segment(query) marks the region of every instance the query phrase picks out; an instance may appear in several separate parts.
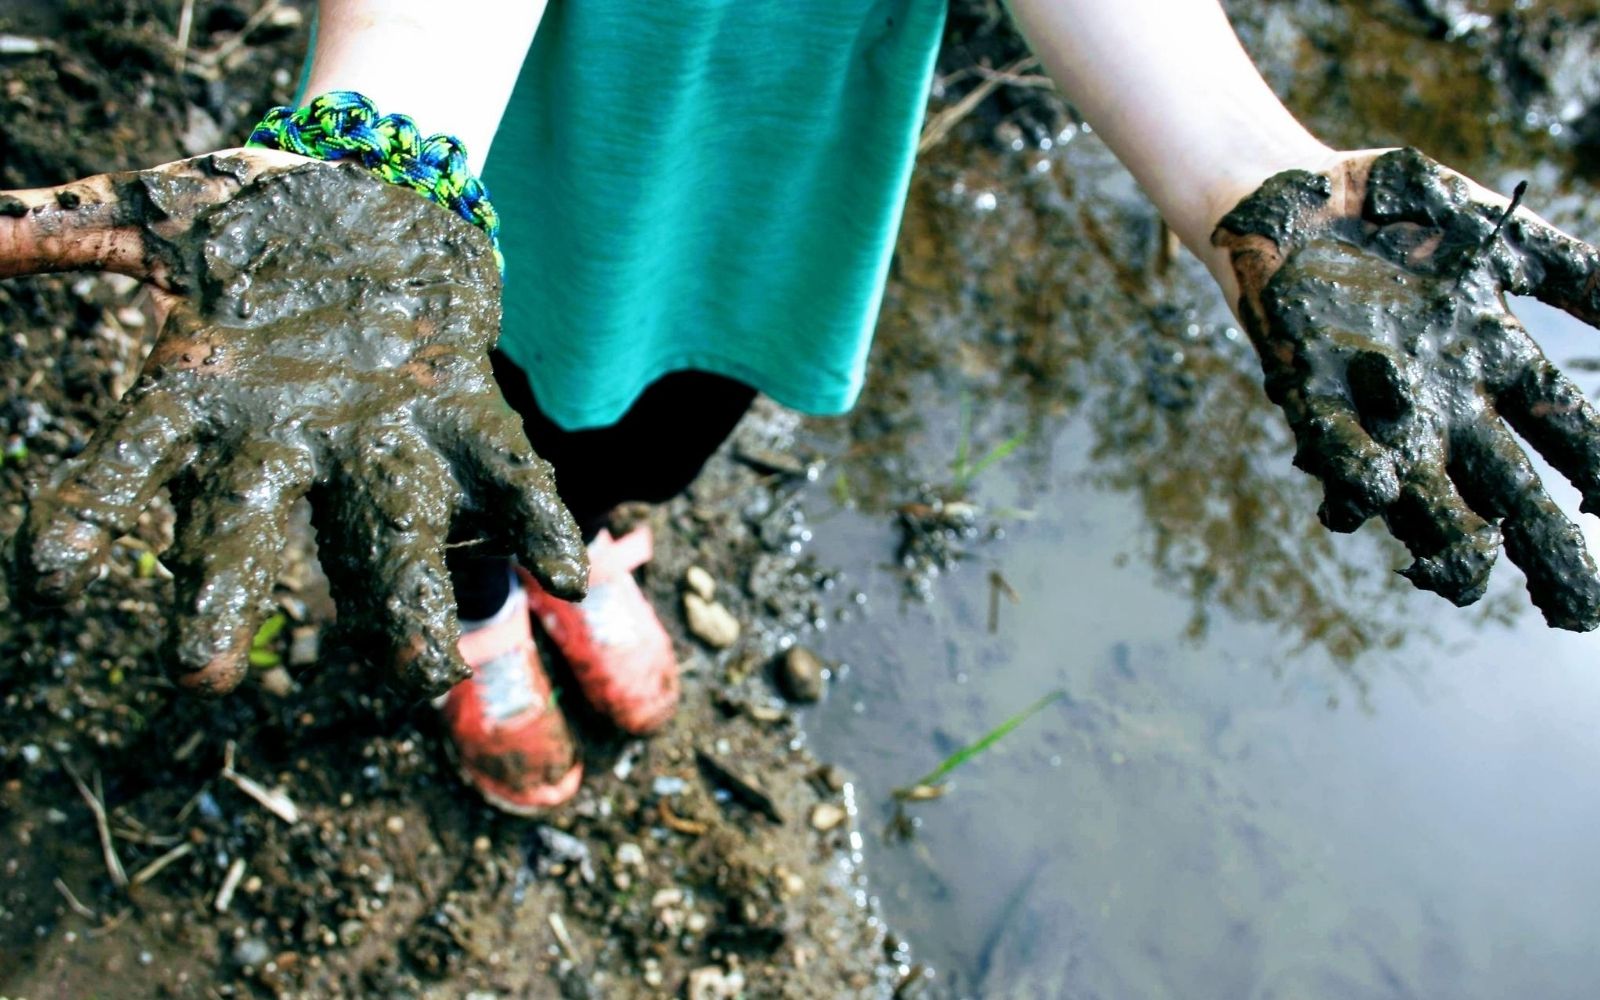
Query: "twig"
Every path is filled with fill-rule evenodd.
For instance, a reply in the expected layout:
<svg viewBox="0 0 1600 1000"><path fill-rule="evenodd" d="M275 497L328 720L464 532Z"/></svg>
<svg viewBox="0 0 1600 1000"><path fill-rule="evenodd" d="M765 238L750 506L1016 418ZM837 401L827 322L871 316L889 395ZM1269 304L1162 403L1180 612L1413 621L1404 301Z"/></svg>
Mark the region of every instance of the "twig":
<svg viewBox="0 0 1600 1000"><path fill-rule="evenodd" d="M55 877L52 882L56 889L64 898L70 909L79 916L92 921L98 921L98 914L79 900L61 878Z"/></svg>
<svg viewBox="0 0 1600 1000"><path fill-rule="evenodd" d="M706 833L709 828L704 822L677 816L668 803L665 797L658 800L658 812L662 823L672 830L690 836L700 836Z"/></svg>
<svg viewBox="0 0 1600 1000"><path fill-rule="evenodd" d="M132 876L131 881L132 885L139 885L153 878L168 865L192 852L192 844L188 842L183 842L174 847L142 868Z"/></svg>
<svg viewBox="0 0 1600 1000"><path fill-rule="evenodd" d="M548 913L548 922L561 948L571 962L575 965L583 965L563 919L559 913L552 911Z"/></svg>
<svg viewBox="0 0 1600 1000"><path fill-rule="evenodd" d="M225 744L225 757L221 776L232 783L247 795L285 822L292 825L300 819L299 807L286 794L273 789L269 789L252 779L234 771L233 767L235 748L235 742L231 740Z"/></svg>
<svg viewBox="0 0 1600 1000"><path fill-rule="evenodd" d="M181 71L186 58L192 25L194 0L184 0L180 13L176 32L174 69Z"/></svg>
<svg viewBox="0 0 1600 1000"><path fill-rule="evenodd" d="M218 890L213 906L216 912L223 913L227 911L231 905L233 897L246 869L246 862L241 858L236 858L230 865Z"/></svg>
<svg viewBox="0 0 1600 1000"><path fill-rule="evenodd" d="M999 88L1028 78L1018 75L1039 65L1036 57L1031 55L1017 60L998 71L984 71L984 80L953 105L944 109L929 119L923 130L918 144L917 153L921 154L941 142L955 126L975 109L985 99Z"/></svg>
<svg viewBox="0 0 1600 1000"><path fill-rule="evenodd" d="M991 570L989 576L990 592L989 607L988 630L991 635L998 632L1000 609L1000 598L1003 594L1013 603L1017 603L1021 599L1016 591L998 570Z"/></svg>
<svg viewBox="0 0 1600 1000"><path fill-rule="evenodd" d="M207 69L214 69L219 66L241 46L245 43L249 35L264 23L280 5L280 0L266 0L247 20L238 31L225 39L209 52L195 54L192 62Z"/></svg>
<svg viewBox="0 0 1600 1000"><path fill-rule="evenodd" d="M109 875L116 887L125 888L128 884L127 875L116 852L103 802L103 796L100 792L100 777L97 770L94 775L96 790L92 792L69 761L64 756L57 759L72 781L93 815L101 844L104 861Z"/></svg>
<svg viewBox="0 0 1600 1000"><path fill-rule="evenodd" d="M55 50L55 44L47 39L38 38L8 34L0 34L0 56L17 55L31 55Z"/></svg>

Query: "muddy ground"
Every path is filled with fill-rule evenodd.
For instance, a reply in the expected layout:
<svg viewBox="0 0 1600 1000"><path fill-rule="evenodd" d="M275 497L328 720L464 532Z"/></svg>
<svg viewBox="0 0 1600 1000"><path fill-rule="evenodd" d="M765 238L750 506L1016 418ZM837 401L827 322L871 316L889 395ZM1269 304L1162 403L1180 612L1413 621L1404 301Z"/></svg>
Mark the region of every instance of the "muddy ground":
<svg viewBox="0 0 1600 1000"><path fill-rule="evenodd" d="M762 406L687 498L651 512L659 554L643 578L674 633L688 673L681 716L657 739L628 742L583 719L590 778L574 806L544 821L511 820L485 807L455 779L433 711L386 693L335 623L307 541L279 590L287 622L244 689L220 703L195 702L172 688L159 652L170 585L154 557L171 535L170 512L160 505L118 550L108 578L58 616L28 616L0 604L0 996L883 996L920 989L909 951L871 914L848 822L818 831L852 803L847 777L812 758L770 676L773 655L822 621L851 613L852 596L806 559L798 494L817 487L816 456L795 452L793 416ZM1576 2L1523 11L1510 0L1364 0L1358 3L1229 4L1274 84L1317 106L1317 123L1332 142L1367 146L1408 139L1470 171L1512 139L1582 163L1600 137L1597 19ZM0 57L0 187L29 186L164 161L236 140L264 106L287 99L304 28L304 7L198 2L181 74L174 40L181 3L102 0L64 5L0 3L0 33L46 44L9 43ZM0 285L0 537L15 530L24 483L80 448L111 400L130 384L149 338L139 291L129 282L73 275ZM939 267L941 249L915 212L975 158L1000 175L995 159L1039 145L1073 120L1045 90L1021 83L1001 87L928 153L913 201L867 402L850 422L853 447L892 457L909 407L894 373L944 364L916 337L918 287ZM984 78L971 66L1011 66L1024 51L991 2L958 3L930 112L946 109ZM743 627L733 646L716 651L688 635L680 610L683 571L704 566ZM1417 111L1464 88L1514 128L1433 135ZM1415 56L1447 48L1480 73L1429 82L1408 72ZM223 774L231 745L233 769L294 803L289 822ZM998 275L987 291L1020 318L1047 306ZM1016 372L1053 372L1068 360L1045 344L1020 345ZM1342 46L1352 18L1375 19L1390 42L1355 53ZM116 863L105 856L88 799L104 802ZM706 756L760 787L753 794L703 762ZM1118 235L1118 241L1158 249L1154 232ZM880 492L886 524L904 493ZM116 885L116 865L136 884Z"/></svg>

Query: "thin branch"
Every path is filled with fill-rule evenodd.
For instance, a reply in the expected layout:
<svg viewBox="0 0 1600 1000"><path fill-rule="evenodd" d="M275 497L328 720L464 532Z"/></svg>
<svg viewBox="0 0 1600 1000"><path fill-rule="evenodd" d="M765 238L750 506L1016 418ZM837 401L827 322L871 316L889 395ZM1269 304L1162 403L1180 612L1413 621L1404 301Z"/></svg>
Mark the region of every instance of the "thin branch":
<svg viewBox="0 0 1600 1000"><path fill-rule="evenodd" d="M63 755L59 761L93 814L106 868L114 884L121 889L128 885L127 875L116 852L100 788L100 777L97 770L94 775L96 791L91 791L68 760Z"/></svg>
<svg viewBox="0 0 1600 1000"><path fill-rule="evenodd" d="M131 881L132 885L139 885L153 878L168 865L192 852L192 844L188 842L183 842L160 856L142 868L132 876Z"/></svg>
<svg viewBox="0 0 1600 1000"><path fill-rule="evenodd" d="M56 889L64 898L70 909L79 916L91 921L98 921L98 914L79 900L61 878L57 877L53 879L53 884Z"/></svg>
<svg viewBox="0 0 1600 1000"><path fill-rule="evenodd" d="M926 124L919 140L917 151L919 155L941 142L957 124L965 118L989 96L1001 87L1014 84L1033 87L1033 83L1018 83L1032 78L1021 75L1038 66L1037 57L1030 55L1017 60L998 71L978 68L984 80L954 104L931 117Z"/></svg>

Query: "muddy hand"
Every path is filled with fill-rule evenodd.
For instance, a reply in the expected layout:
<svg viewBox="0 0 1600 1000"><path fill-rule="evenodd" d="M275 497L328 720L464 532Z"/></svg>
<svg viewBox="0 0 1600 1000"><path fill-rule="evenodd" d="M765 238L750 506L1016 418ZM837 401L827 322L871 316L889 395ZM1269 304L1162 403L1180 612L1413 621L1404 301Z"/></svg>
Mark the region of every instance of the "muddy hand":
<svg viewBox="0 0 1600 1000"><path fill-rule="evenodd" d="M1600 252L1555 229L1535 215L1410 149L1347 154L1333 170L1276 175L1221 220L1212 242L1228 250L1241 288L1240 312L1261 357L1269 397L1284 410L1297 438L1296 465L1321 479L1326 491L1320 519L1334 531L1349 531L1378 515L1415 558L1404 572L1415 584L1465 606L1482 596L1500 543L1525 576L1531 598L1552 626L1581 631L1600 625L1600 582L1579 530L1552 501L1511 431L1516 431L1581 490L1585 512L1600 513L1600 417L1572 382L1555 369L1506 306L1502 293L1532 294L1592 324L1600 320Z"/></svg>
<svg viewBox="0 0 1600 1000"><path fill-rule="evenodd" d="M184 685L213 694L231 690L246 672L250 642L272 597L293 502L310 495L323 561L345 622L369 629L405 687L436 694L469 673L456 652L457 628L443 548L453 526L469 521L561 595L581 595L588 575L580 535L493 380L487 353L499 331L499 279L488 241L478 230L412 192L383 184L360 171L261 151L235 151L49 189L0 194L0 276L88 267L121 271L150 281L167 317L142 374L80 456L62 464L52 483L34 490L17 544L21 588L35 599L65 600L98 574L112 539L129 531L158 488L170 484L180 520L168 563L175 574L174 658Z"/></svg>

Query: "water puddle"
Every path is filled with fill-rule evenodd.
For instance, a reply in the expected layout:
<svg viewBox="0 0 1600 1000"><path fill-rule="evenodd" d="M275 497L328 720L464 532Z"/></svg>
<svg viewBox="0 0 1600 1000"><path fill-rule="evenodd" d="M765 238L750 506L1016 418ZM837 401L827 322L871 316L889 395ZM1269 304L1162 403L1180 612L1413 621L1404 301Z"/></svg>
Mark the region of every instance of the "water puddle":
<svg viewBox="0 0 1600 1000"><path fill-rule="evenodd" d="M1585 791L1600 762L1600 639L1547 630L1504 559L1486 600L1465 611L1413 589L1391 571L1408 560L1377 528L1332 537L1315 522L1316 484L1290 468L1289 436L1261 392L1256 359L1195 262L1162 263L1162 236L1148 208L1094 136L1066 133L1045 153L960 152L926 164L915 186L867 397L851 422L813 422L810 433L835 462L806 498L819 564L844 567L843 589L865 595L858 611L807 641L848 668L803 722L816 752L856 773L867 866L885 916L935 969L934 996L1172 998L1589 996L1600 974L1591 934L1600 917L1600 870L1590 863L1600 801ZM948 484L963 434L976 457L1021 433L1022 445L972 478L971 493L995 534L934 583L932 602L909 600L890 509L913 498L919 481ZM889 793L1049 690L1068 695L956 773L947 798L910 806L916 829L907 843L885 836L896 810ZM1600 353L1594 331L1527 302L1520 311L1558 365ZM1541 466L1558 503L1575 512L1577 495ZM1600 390L1600 375L1572 368L1585 390ZM1600 547L1600 523L1589 517L1583 528ZM1017 594L995 596L992 571Z"/></svg>

